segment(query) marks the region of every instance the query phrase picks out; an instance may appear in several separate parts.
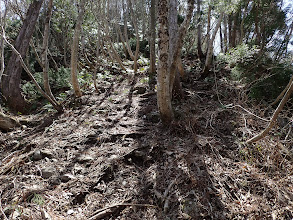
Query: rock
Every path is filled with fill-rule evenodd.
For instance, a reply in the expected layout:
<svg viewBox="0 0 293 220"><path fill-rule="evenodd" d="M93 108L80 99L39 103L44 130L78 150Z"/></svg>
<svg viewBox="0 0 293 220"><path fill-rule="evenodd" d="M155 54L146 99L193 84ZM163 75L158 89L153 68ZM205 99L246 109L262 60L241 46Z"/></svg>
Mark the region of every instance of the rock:
<svg viewBox="0 0 293 220"><path fill-rule="evenodd" d="M53 153L49 150L41 150L37 149L33 154L32 158L35 162L36 161L46 158L51 158L49 159L53 158Z"/></svg>
<svg viewBox="0 0 293 220"><path fill-rule="evenodd" d="M42 177L46 179L50 178L51 177L56 174L56 169L52 167L46 167L41 170L42 173Z"/></svg>
<svg viewBox="0 0 293 220"><path fill-rule="evenodd" d="M75 179L75 177L71 174L65 174L60 177L60 178L63 183L65 183L73 179Z"/></svg>
<svg viewBox="0 0 293 220"><path fill-rule="evenodd" d="M36 152L33 153L32 159L35 161L37 161L43 159L43 157L41 151L38 149L34 151Z"/></svg>

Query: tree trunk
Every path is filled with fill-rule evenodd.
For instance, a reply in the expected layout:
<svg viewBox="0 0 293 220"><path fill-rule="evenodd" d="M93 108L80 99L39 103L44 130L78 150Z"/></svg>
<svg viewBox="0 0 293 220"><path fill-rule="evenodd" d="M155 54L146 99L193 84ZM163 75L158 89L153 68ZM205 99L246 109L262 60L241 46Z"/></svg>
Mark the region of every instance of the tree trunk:
<svg viewBox="0 0 293 220"><path fill-rule="evenodd" d="M201 79L207 77L210 69L211 61L212 63L213 49L214 48L213 46L216 36L217 33L219 28L220 27L224 12L221 12L220 17L219 17L215 28L213 33L212 37L208 46L207 55L204 69L201 75Z"/></svg>
<svg viewBox="0 0 293 220"><path fill-rule="evenodd" d="M202 49L202 44L201 39L202 35L201 28L202 28L201 21L201 10L200 6L201 4L201 0L197 0L197 14L198 18L197 20L198 24L197 29L197 54L199 59L202 59L204 56Z"/></svg>
<svg viewBox="0 0 293 220"><path fill-rule="evenodd" d="M131 14L131 18L135 32L136 38L136 48L134 58L134 73L138 72L137 71L137 63L139 51L139 38L138 25L136 17L134 14L132 0L128 0L129 4L130 14Z"/></svg>
<svg viewBox="0 0 293 220"><path fill-rule="evenodd" d="M156 0L151 0L150 15L150 43L149 41L150 47L150 63L149 82L151 86L154 83L156 71L156 53L155 49L156 31Z"/></svg>
<svg viewBox="0 0 293 220"><path fill-rule="evenodd" d="M174 116L172 107L171 103L170 80L170 75L168 69L168 56L169 50L168 27L168 18L169 0L160 0L158 3L158 9L159 27L158 31L159 43L158 41L159 47L159 56L158 69L157 96L157 100L158 106L162 121L165 125L172 121Z"/></svg>
<svg viewBox="0 0 293 220"><path fill-rule="evenodd" d="M233 16L232 32L231 39L231 46L233 49L236 45L236 40L238 25L238 17L239 13L237 11Z"/></svg>
<svg viewBox="0 0 293 220"><path fill-rule="evenodd" d="M208 50L208 46L210 41L210 35L211 19L211 12L212 8L211 5L209 5L208 10L207 26L207 30L206 41L206 54Z"/></svg>
<svg viewBox="0 0 293 220"><path fill-rule="evenodd" d="M20 84L21 80L22 65L20 59L18 55L14 53L12 53L7 66L5 70L5 74L3 75L2 84L2 91L8 105L12 110L20 112L26 112L28 107L26 102L24 98L21 94ZM15 47L22 57L25 57L27 52L32 35L34 31L35 27L39 14L40 9L43 2L43 0L34 0L30 5L26 15L26 19L24 21L17 38L15 41Z"/></svg>
<svg viewBox="0 0 293 220"><path fill-rule="evenodd" d="M4 43L4 39L2 31L0 31L0 38L1 36L0 43L0 63L1 61L0 68L0 86L1 84L2 77L5 69L5 64ZM5 10L3 16L2 13L1 9L0 11L0 16L1 28L3 28L4 33L5 31L6 23L6 19L8 8L8 3L7 5L5 1Z"/></svg>
<svg viewBox="0 0 293 220"><path fill-rule="evenodd" d="M226 53L228 50L228 35L227 20L227 16L226 14L223 18L224 32L224 52Z"/></svg>
<svg viewBox="0 0 293 220"><path fill-rule="evenodd" d="M48 4L47 15L45 20L45 24L43 42L42 63L43 69L43 73L44 87L45 91L51 98L56 103L57 106L58 104L51 91L50 85L49 82L49 76L48 71L49 71L48 52L48 45L50 29L50 22L52 14L53 4L53 0L49 0Z"/></svg>
<svg viewBox="0 0 293 220"><path fill-rule="evenodd" d="M171 64L172 64L175 51L176 44L178 40L178 24L177 19L178 21L177 4L177 0L170 0L170 5L168 17L169 25L169 53L168 66L171 68ZM180 99L183 97L183 93L178 70L178 66L179 62L182 62L180 57L180 53L176 58L176 64L174 68L175 73L175 77L171 76L170 81L170 86L172 94L172 97L175 97ZM169 71L171 72L174 71L170 69Z"/></svg>
<svg viewBox="0 0 293 220"><path fill-rule="evenodd" d="M79 7L79 11L78 18L77 18L75 30L73 40L71 51L71 79L73 87L75 94L75 96L80 97L82 96L82 91L81 93L80 87L78 81L78 76L77 78L78 72L77 68L78 64L78 54L80 33L81 33L83 19L85 11L85 4L86 0L81 0L80 3Z"/></svg>

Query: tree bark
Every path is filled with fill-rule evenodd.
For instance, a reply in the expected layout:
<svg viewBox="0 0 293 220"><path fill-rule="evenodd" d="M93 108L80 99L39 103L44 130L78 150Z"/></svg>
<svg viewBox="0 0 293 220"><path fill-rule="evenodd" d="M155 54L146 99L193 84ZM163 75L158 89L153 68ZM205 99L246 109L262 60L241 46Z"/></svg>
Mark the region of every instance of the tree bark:
<svg viewBox="0 0 293 220"><path fill-rule="evenodd" d="M206 54L207 54L209 42L210 42L210 36L211 20L211 12L212 8L210 4L209 3L208 9L208 13L207 24L207 28L206 43L207 47L206 48Z"/></svg>
<svg viewBox="0 0 293 220"><path fill-rule="evenodd" d="M201 19L201 0L197 0L197 16L198 16L197 20L198 24L197 29L197 54L199 59L202 59L204 56L202 49L202 44L201 39L202 35L201 28L202 30Z"/></svg>
<svg viewBox="0 0 293 220"><path fill-rule="evenodd" d="M22 68L21 61L19 57L16 53L12 53L4 73L2 81L2 88L3 96L5 97L7 104L12 110L25 113L28 109L27 103L21 93L20 85ZM17 38L15 41L15 47L22 57L25 57L28 49L31 38L32 37L39 14L40 9L43 2L43 0L36 0L31 3L27 12L26 17L21 28Z"/></svg>
<svg viewBox="0 0 293 220"><path fill-rule="evenodd" d="M47 15L45 21L44 35L43 39L42 58L43 74L44 86L45 92L46 92L48 96L50 96L53 101L58 105L58 103L54 97L54 95L52 94L49 82L49 76L48 71L49 71L48 52L48 47L50 28L50 22L52 14L53 4L53 0L49 0L47 8ZM60 108L62 108L61 105Z"/></svg>
<svg viewBox="0 0 293 220"><path fill-rule="evenodd" d="M223 16L224 12L221 12L220 16L219 17L215 28L211 39L208 46L207 54L206 58L205 65L204 69L201 75L201 77L202 79L208 76L208 74L210 69L211 61L212 63L213 49L214 48L213 46L216 36L217 33L221 24L221 23Z"/></svg>
<svg viewBox="0 0 293 220"><path fill-rule="evenodd" d="M149 41L150 47L150 63L149 82L151 86L154 83L156 71L156 53L155 49L156 31L156 0L151 0L150 15L150 43Z"/></svg>
<svg viewBox="0 0 293 220"><path fill-rule="evenodd" d="M81 0L80 3L79 7L79 11L74 34L73 41L71 49L71 80L75 94L75 96L80 97L82 96L82 91L81 93L80 87L78 81L78 76L77 78L78 72L77 68L78 64L78 58L79 40L80 36L82 27L83 19L85 12L85 6L86 0Z"/></svg>
<svg viewBox="0 0 293 220"><path fill-rule="evenodd" d="M157 97L157 101L160 114L163 123L168 124L172 121L174 116L172 107L171 103L170 80L170 75L168 69L168 56L169 50L168 27L168 18L169 4L169 0L160 0L158 3L158 8L159 16L158 14L159 25L158 34L159 40L158 45L159 43L159 59L158 66Z"/></svg>
<svg viewBox="0 0 293 220"><path fill-rule="evenodd" d="M135 15L134 14L132 0L128 0L129 4L129 6L131 18L135 32L136 38L136 48L134 56L134 73L138 72L137 71L137 63L139 51L139 36L137 20Z"/></svg>
<svg viewBox="0 0 293 220"><path fill-rule="evenodd" d="M170 0L170 5L168 17L169 25L169 51L168 66L171 68L171 64L172 64L177 42L178 40L178 24L177 20L178 20L177 4L177 0ZM178 66L182 61L181 62L180 52L179 54L176 58L176 64L174 68L175 73L175 77L171 76L170 81L170 86L172 94L172 97L175 97L180 99L183 97L183 93L178 70ZM169 71L171 72L174 71L170 69Z"/></svg>

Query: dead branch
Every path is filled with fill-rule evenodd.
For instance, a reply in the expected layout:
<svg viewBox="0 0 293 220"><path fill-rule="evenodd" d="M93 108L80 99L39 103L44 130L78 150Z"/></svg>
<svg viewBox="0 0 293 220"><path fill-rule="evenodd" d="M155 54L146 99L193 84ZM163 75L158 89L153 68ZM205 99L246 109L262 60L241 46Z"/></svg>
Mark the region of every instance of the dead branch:
<svg viewBox="0 0 293 220"><path fill-rule="evenodd" d="M143 207L158 208L157 206L148 204L144 204L126 203L123 203L119 204L115 204L111 206L100 209L95 212L94 213L89 219L90 220L96 220L104 218L106 216L111 214L116 211L118 207L125 206L130 206Z"/></svg>
<svg viewBox="0 0 293 220"><path fill-rule="evenodd" d="M285 104L288 100L293 90L293 82L291 79L290 82L288 84L288 88L285 95L284 96L279 104L272 117L269 123L265 129L260 133L247 141L246 143L250 144L251 143L255 142L265 137L275 124L275 122L279 114L282 110Z"/></svg>

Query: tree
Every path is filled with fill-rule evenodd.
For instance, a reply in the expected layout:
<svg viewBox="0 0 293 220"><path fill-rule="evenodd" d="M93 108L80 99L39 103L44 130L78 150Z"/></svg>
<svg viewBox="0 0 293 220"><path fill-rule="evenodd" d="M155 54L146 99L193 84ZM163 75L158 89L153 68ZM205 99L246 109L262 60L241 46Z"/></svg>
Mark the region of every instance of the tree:
<svg viewBox="0 0 293 220"><path fill-rule="evenodd" d="M49 76L48 71L49 71L48 52L48 44L50 28L50 22L52 14L53 4L53 0L49 0L47 8L47 15L45 20L44 35L43 39L42 56L43 77L44 85L44 89L48 96L50 97L57 107L58 111L62 111L62 108L55 99L51 91L50 85L49 82Z"/></svg>
<svg viewBox="0 0 293 220"><path fill-rule="evenodd" d="M74 35L71 50L71 80L72 84L75 94L75 96L80 97L82 96L82 91L81 93L80 87L78 81L78 76L77 78L78 72L77 68L78 64L78 58L79 40L82 27L83 19L85 12L85 6L86 0L81 0L80 3L79 7L79 11L77 19L76 24Z"/></svg>
<svg viewBox="0 0 293 220"><path fill-rule="evenodd" d="M198 21L197 28L197 54L200 60L201 59L205 56L204 55L202 49L202 40L201 42L202 33L201 28L202 30L201 17L201 0L197 0L197 23Z"/></svg>
<svg viewBox="0 0 293 220"><path fill-rule="evenodd" d="M189 25L192 15L194 7L194 0L188 0L188 7L186 16L183 23L182 23L178 32L178 35L176 43L174 47L174 53L172 54L171 63L169 59L169 30L170 26L168 20L168 15L170 8L170 0L163 0L158 3L159 20L158 18L159 24L158 36L159 38L159 54L158 71L157 94L157 101L159 110L161 117L163 123L168 124L173 120L174 115L171 102L172 100L172 90L177 70L177 66L178 56L180 56L184 38L186 34L187 26Z"/></svg>
<svg viewBox="0 0 293 220"><path fill-rule="evenodd" d="M20 87L22 67L21 61L19 57L16 53L12 53L9 60L3 76L2 83L2 91L8 105L11 109L16 111L23 112L27 112L27 103L21 93ZM22 57L25 57L29 46L29 43L33 34L43 0L34 0L30 5L26 15L25 19L18 35L15 41L15 47Z"/></svg>
<svg viewBox="0 0 293 220"><path fill-rule="evenodd" d="M205 64L203 71L201 75L201 79L202 78L208 77L207 76L210 70L210 66L212 61L213 51L214 47L213 47L216 36L217 33L221 24L222 19L224 14L222 11L217 21L217 23L212 35L212 37L209 41L209 44L207 46L207 52Z"/></svg>
<svg viewBox="0 0 293 220"><path fill-rule="evenodd" d="M150 46L150 61L149 80L150 85L154 84L153 83L156 72L156 53L155 49L156 31L156 0L151 0L150 15L150 38L149 42Z"/></svg>

